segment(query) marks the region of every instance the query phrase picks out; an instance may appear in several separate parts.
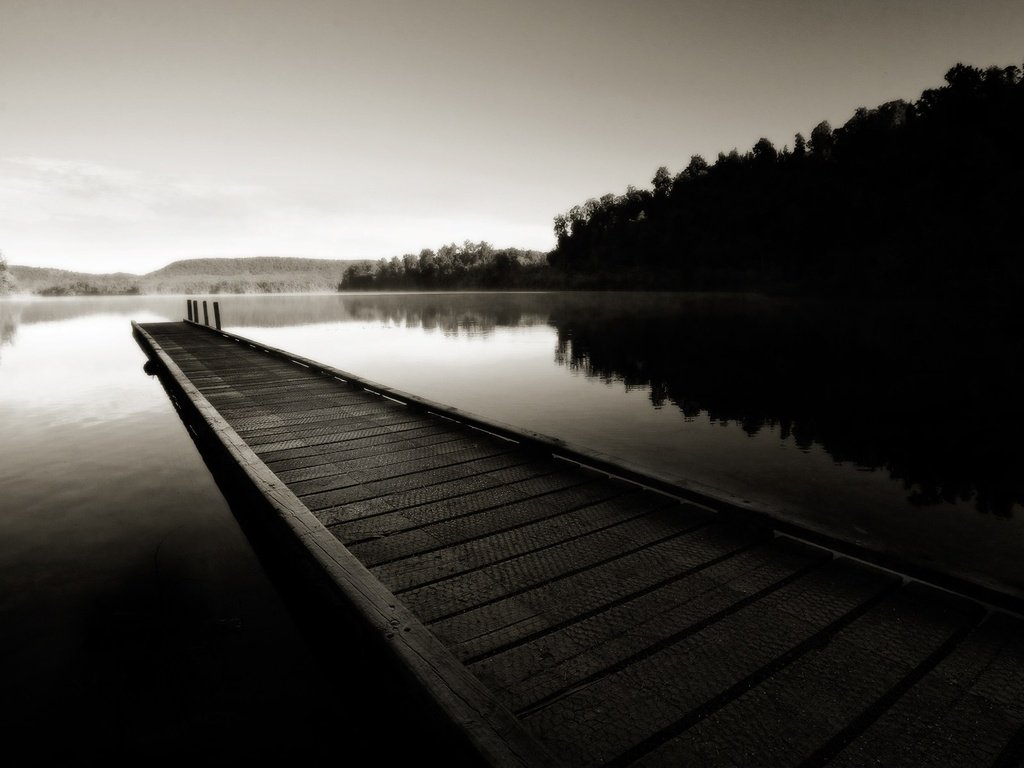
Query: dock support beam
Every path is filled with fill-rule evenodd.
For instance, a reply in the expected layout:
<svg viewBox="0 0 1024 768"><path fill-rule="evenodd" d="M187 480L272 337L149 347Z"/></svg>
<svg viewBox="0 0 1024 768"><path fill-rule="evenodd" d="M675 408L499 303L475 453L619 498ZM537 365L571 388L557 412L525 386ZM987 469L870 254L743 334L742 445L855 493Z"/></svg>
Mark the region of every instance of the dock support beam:
<svg viewBox="0 0 1024 768"><path fill-rule="evenodd" d="M209 326L209 318L208 305L206 300L203 300L202 304L203 308L204 325Z"/></svg>
<svg viewBox="0 0 1024 768"><path fill-rule="evenodd" d="M221 329L221 320L219 306L219 302L215 301L214 300L213 305L215 324L216 329L219 330Z"/></svg>
<svg viewBox="0 0 1024 768"><path fill-rule="evenodd" d="M186 300L187 310L187 318L189 321L193 321L193 309L191 300Z"/></svg>

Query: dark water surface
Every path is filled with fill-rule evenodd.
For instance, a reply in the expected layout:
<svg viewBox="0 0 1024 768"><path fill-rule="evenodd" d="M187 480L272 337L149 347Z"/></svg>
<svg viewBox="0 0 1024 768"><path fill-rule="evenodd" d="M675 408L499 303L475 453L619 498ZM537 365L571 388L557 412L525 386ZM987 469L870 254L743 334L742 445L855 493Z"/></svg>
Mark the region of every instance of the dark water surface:
<svg viewBox="0 0 1024 768"><path fill-rule="evenodd" d="M746 501L820 531L989 585L1024 592L1022 502L1021 330L983 313L924 312L915 307L842 309L748 296L658 294L357 295L220 297L225 328L319 360L387 385L627 460L660 474ZM309 694L305 650L158 381L146 376L128 322L181 318L185 301L174 296L0 301L0 594L6 657L19 691L45 699L57 690L83 708L98 677L122 691L103 738L148 721L147 711L165 720L148 735L154 739L219 721L241 729L239 711L264 717ZM174 704L154 704L151 691L178 688ZM254 656L264 656L262 675L255 679L244 671ZM138 681L132 671L155 666L163 678ZM196 678L220 681L202 693L188 688ZM75 663L83 652L102 666Z"/></svg>
<svg viewBox="0 0 1024 768"><path fill-rule="evenodd" d="M367 725L357 685L339 695L262 569L159 382L143 373L144 356L131 337L129 318L155 320L173 317L181 300L0 300L0 677L3 681L5 759L12 765L97 764L260 764L267 759L314 762L337 747L314 733L332 733L356 746Z"/></svg>

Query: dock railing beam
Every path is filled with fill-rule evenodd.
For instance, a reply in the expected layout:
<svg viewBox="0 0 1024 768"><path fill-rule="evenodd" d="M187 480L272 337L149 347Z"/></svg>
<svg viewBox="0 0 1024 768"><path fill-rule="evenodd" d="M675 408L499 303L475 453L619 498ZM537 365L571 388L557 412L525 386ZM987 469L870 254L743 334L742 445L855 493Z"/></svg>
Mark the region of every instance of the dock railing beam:
<svg viewBox="0 0 1024 768"><path fill-rule="evenodd" d="M221 319L219 307L219 302L215 301L214 300L213 305L215 324L216 330L221 330Z"/></svg>
<svg viewBox="0 0 1024 768"><path fill-rule="evenodd" d="M187 319L191 322L193 319L193 311L192 304L191 300L186 300L187 310Z"/></svg>
<svg viewBox="0 0 1024 768"><path fill-rule="evenodd" d="M206 300L203 300L202 304L203 308L204 325L208 326L210 325L209 320L208 304Z"/></svg>

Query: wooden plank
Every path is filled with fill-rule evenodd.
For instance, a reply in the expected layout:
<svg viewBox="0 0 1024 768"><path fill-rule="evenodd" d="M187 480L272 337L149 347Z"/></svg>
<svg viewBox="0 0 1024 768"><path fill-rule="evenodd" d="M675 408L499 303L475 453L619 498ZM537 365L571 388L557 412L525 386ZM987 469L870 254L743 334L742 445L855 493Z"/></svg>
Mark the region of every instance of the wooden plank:
<svg viewBox="0 0 1024 768"><path fill-rule="evenodd" d="M299 426L277 426L267 429L250 431L245 436L250 445L258 450L261 446L286 440L302 440L308 443L314 438L333 435L359 427L373 426L382 423L389 423L397 417L395 412L389 412L373 403L369 403L363 406L342 410L338 408L332 409L332 413L323 417L320 421Z"/></svg>
<svg viewBox="0 0 1024 768"><path fill-rule="evenodd" d="M306 451L296 451L296 455L268 460L268 464L277 473L314 468L322 464L332 464L345 461L350 457L358 458L375 455L392 450L399 451L409 448L425 447L461 438L462 434L431 425L419 426L413 425L408 429L389 432L381 435L354 439L330 448L316 446Z"/></svg>
<svg viewBox="0 0 1024 768"><path fill-rule="evenodd" d="M195 383L201 388L221 384L236 388L242 391L256 393L265 391L269 392L283 388L292 387L318 386L327 389L337 389L335 380L320 374L301 369L294 368L290 371L284 368L269 370L262 366L251 365L254 361L249 361L251 366L249 370L226 371L219 365L210 365L208 373L203 381Z"/></svg>
<svg viewBox="0 0 1024 768"><path fill-rule="evenodd" d="M296 466L291 462L299 462L312 458L317 459L357 448L375 444L383 445L399 440L406 439L409 433L423 429L423 423L415 420L379 429L360 429L349 431L339 437L337 442L283 449L269 453L262 450L261 457L271 467L286 466ZM300 462L298 466L307 466Z"/></svg>
<svg viewBox="0 0 1024 768"><path fill-rule="evenodd" d="M366 469L359 468L363 460L354 460L348 463L345 470L333 476L295 484L299 486L312 486L308 491L301 487L295 490L299 498L314 500L310 505L312 509L321 509L325 498L329 499L327 506L335 506L340 498L353 501L380 495L380 491L440 482L444 472L452 472L461 476L476 471L479 462L516 455L515 449L496 447L486 450L474 448L453 453L440 453L424 458L375 466L372 459L366 461ZM326 490L319 490L322 485L331 486Z"/></svg>
<svg viewBox="0 0 1024 768"><path fill-rule="evenodd" d="M545 548L628 519L632 519L668 505L669 499L637 490L630 494L595 503L557 515L465 542L452 544L420 554L408 556L401 560L378 568L378 576L395 587L408 588L451 577L510 557ZM373 564L363 556L358 543L349 547L358 554L364 563ZM372 537L369 544L380 537Z"/></svg>
<svg viewBox="0 0 1024 768"><path fill-rule="evenodd" d="M250 421L265 426L269 420L271 424L286 425L296 423L311 423L299 421L305 419L313 421L334 414L338 408L364 407L375 403L366 399L346 400L335 398L322 398L312 401L299 400L292 403L281 403L270 405L247 405L237 408L221 407L220 412L233 423L237 419L240 423L248 425Z"/></svg>
<svg viewBox="0 0 1024 768"><path fill-rule="evenodd" d="M486 539L496 559L507 559L518 544L518 536L500 536L541 521L564 516L573 511L622 495L633 489L609 480L594 480L583 477L581 484L555 490L512 503L438 520L385 537L350 545L350 549L369 567L395 564L388 572L400 571L403 575L401 587L393 583L393 588L407 589L420 584L425 572L406 568L406 560L416 557L421 563L424 553L446 551L455 546Z"/></svg>
<svg viewBox="0 0 1024 768"><path fill-rule="evenodd" d="M285 397L297 399L309 395L320 395L333 398L338 393L337 388L328 383L309 376L306 380L274 382L266 381L259 384L243 384L227 381L222 381L215 384L198 385L200 389L214 405L231 398L241 397L247 400L262 402L278 402Z"/></svg>
<svg viewBox="0 0 1024 768"><path fill-rule="evenodd" d="M253 360L251 355L246 355L238 346L226 346L216 345L212 347L197 347L194 338L174 340L164 339L161 343L165 351L183 364L187 366L186 373L191 369L200 366L218 365L222 364L226 367L236 367L246 362L251 370ZM270 368L280 370L279 364L283 361L274 361L275 365Z"/></svg>
<svg viewBox="0 0 1024 768"><path fill-rule="evenodd" d="M299 401L308 402L320 402L333 400L337 393L332 387L323 385L318 382L314 384L296 386L263 393L257 392L249 393L245 391L236 389L221 392L213 391L209 393L210 402L216 407L237 410L241 408L264 407L274 407L280 404L285 404Z"/></svg>
<svg viewBox="0 0 1024 768"><path fill-rule="evenodd" d="M652 516L645 516L536 552L513 558L479 570L407 591L395 590L415 613L428 623L510 596L559 578L582 571L679 535L686 530L678 525L668 525Z"/></svg>
<svg viewBox="0 0 1024 768"><path fill-rule="evenodd" d="M285 385L315 381L323 382L325 378L301 369L297 370L282 364L280 368L255 367L250 360L248 367L229 369L219 364L214 368L204 365L193 371L184 370L194 385L203 392L210 387L221 385L242 388L253 386L278 385Z"/></svg>
<svg viewBox="0 0 1024 768"><path fill-rule="evenodd" d="M336 381L330 378L306 371L280 372L274 375L265 374L258 366L253 365L249 372L239 375L234 375L221 370L220 366L210 364L204 373L190 374L190 380L194 374L201 380L195 384L203 391L210 390L213 394L217 393L215 387L222 386L255 396L263 394L270 395L289 389L301 390L306 389L318 389L340 393L348 391L348 387L338 387Z"/></svg>
<svg viewBox="0 0 1024 768"><path fill-rule="evenodd" d="M279 440L254 445L253 448L262 456L271 456L299 448L306 448L314 446L326 446L344 442L355 438L372 436L385 434L393 432L405 425L422 423L416 414L397 414L388 418L375 420L366 425L313 437L307 440L298 438Z"/></svg>
<svg viewBox="0 0 1024 768"><path fill-rule="evenodd" d="M683 616L672 626L672 608L729 584L742 575L773 562L784 566L775 580L779 580L810 561L802 554L794 567L787 553L778 553L774 547L752 545L763 537L759 532L736 531L716 524L701 526L699 515L681 535L629 553L589 569L559 578L510 597L431 624L431 629L450 646L457 656L473 664L501 690L507 689L517 680L541 672L578 655L584 649L609 640L646 622L662 620L662 634L650 634L652 641L690 625L723 607L721 600L703 605L704 613ZM735 604L740 593L734 590L725 605ZM501 655L499 661L486 660Z"/></svg>
<svg viewBox="0 0 1024 768"><path fill-rule="evenodd" d="M446 481L410 489L389 491L380 496L350 503L319 512L321 519L328 517L331 521L326 523L342 541L363 539L386 535L403 525L404 517L392 518L391 514L417 506L430 504L513 483L554 473L558 469L549 462L539 461L528 453L523 452L502 458L502 465L481 471L481 466L462 465L444 470L450 472L456 470L469 473L458 478L458 483Z"/></svg>
<svg viewBox="0 0 1024 768"><path fill-rule="evenodd" d="M409 474L417 473L506 454L517 450L515 446L493 442L455 443L449 451L435 446L414 451L413 455L389 462L386 457L371 457L346 461L344 470L336 474L291 483L292 490L301 498L326 493L360 483L369 483Z"/></svg>
<svg viewBox="0 0 1024 768"><path fill-rule="evenodd" d="M588 766L612 762L649 737L702 707L738 696L760 674L768 674L821 643L893 586L892 579L838 560L808 574L761 599L668 646L637 659L584 686L575 688L520 718L567 765Z"/></svg>
<svg viewBox="0 0 1024 768"><path fill-rule="evenodd" d="M549 465L542 471L532 464L525 469L512 468L510 472L500 475L488 471L482 487L473 486L462 477L448 479L445 487L423 494L405 495L397 501L392 493L383 499L384 505L406 504L403 509L393 510L378 504L364 511L363 518L370 512L375 513L372 524L376 532L370 535L355 536L351 528L338 530L338 535L349 544L370 539L377 539L435 523L504 508L509 504L537 498L553 492L582 485L593 481L594 477L565 471ZM524 453L520 454L528 461L536 457Z"/></svg>
<svg viewBox="0 0 1024 768"><path fill-rule="evenodd" d="M601 589L609 573L594 570L564 583L564 591L580 586L589 591L591 611L573 622L571 611L558 610L557 604L575 599L561 589L553 593L554 614L539 603L546 593L542 592L533 600L530 593L524 594L523 627L510 622L507 629L496 626L497 638L488 635L482 622L478 622L479 632L455 619L453 630L470 639L452 647L459 657L471 659L471 667L513 711L526 711L569 691L584 681L595 681L636 659L655 652L772 593L827 560L827 554L776 541L768 545L739 552L701 569L682 568L681 578L630 584L623 600L610 600L594 591ZM611 572L613 578L618 570L630 579L634 567L661 556L654 547L646 558L623 558ZM689 533L676 543L685 545L696 536L698 544L709 534L716 535L714 528ZM453 629L433 623L432 630L446 637ZM715 554L729 555L729 548L716 550ZM531 617L540 612L539 622Z"/></svg>
<svg viewBox="0 0 1024 768"><path fill-rule="evenodd" d="M288 470L274 470L276 474L285 482L289 484L323 477L342 472L349 461L360 460L367 462L367 466L381 466L403 462L425 456L432 452L436 454L448 453L464 449L470 445L465 436L454 433L431 434L430 439L404 440L393 443L385 449L379 445L344 451L333 455L335 459L324 463L314 463Z"/></svg>
<svg viewBox="0 0 1024 768"><path fill-rule="evenodd" d="M286 423L292 419L317 415L328 416L336 413L336 409L345 405L363 407L373 404L365 401L344 404L331 397L323 396L314 397L298 397L274 403L263 403L249 401L236 407L222 404L218 404L218 409L228 420L257 419L272 416Z"/></svg>
<svg viewBox="0 0 1024 768"><path fill-rule="evenodd" d="M995 614L895 703L829 763L844 768L868 765L912 765L926 767L996 765L1020 760L1020 755L1004 754L1011 741L1019 740L1024 724L1024 624L1018 619Z"/></svg>
<svg viewBox="0 0 1024 768"><path fill-rule="evenodd" d="M318 416L310 415L292 418L287 421L278 416L272 421L263 416L261 424L255 418L251 424L240 429L239 433L249 440L264 440L270 436L282 434L304 434L331 429L357 418L386 413L385 409L380 408L379 404L371 402L363 403L335 404ZM237 421L232 418L232 425Z"/></svg>
<svg viewBox="0 0 1024 768"><path fill-rule="evenodd" d="M241 384L264 381L306 381L316 375L305 369L297 368L282 362L268 365L262 361L260 365L255 365L253 359L246 357L240 357L237 362L231 363L223 361L196 361L191 364L186 363L182 371L199 387L205 386L209 383L226 382ZM181 360L181 356L172 352L176 360Z"/></svg>
<svg viewBox="0 0 1024 768"><path fill-rule="evenodd" d="M520 451L511 451L494 456L398 476L375 482L369 482L356 487L350 487L304 497L304 503L319 516L322 510L325 525L331 525L349 518L347 513L351 512L355 502L369 500L399 491L407 491L443 483L449 483L473 475L529 462L532 456Z"/></svg>
<svg viewBox="0 0 1024 768"><path fill-rule="evenodd" d="M827 745L863 719L874 720L873 707L883 709L901 693L901 682L911 679L919 669L929 670L981 617L964 602L944 600L917 588L899 590L829 639L827 644L803 656L716 711L699 713L704 719L684 719L635 750L636 765L653 767L706 764L710 762L768 768L803 765L817 757Z"/></svg>
<svg viewBox="0 0 1024 768"><path fill-rule="evenodd" d="M290 429L296 429L307 425L318 424L325 418L337 413L340 409L342 413L352 408L362 408L366 402L353 401L346 403L338 403L324 408L299 411L280 411L263 409L250 414L235 413L230 416L232 425L238 424L240 435L247 436L251 433L260 432L276 428Z"/></svg>
<svg viewBox="0 0 1024 768"><path fill-rule="evenodd" d="M339 403L352 403L383 402L383 398L354 390L345 385L330 379L317 379L276 388L276 392L268 391L263 393L252 391L254 403L243 402L235 403L223 402L224 407L236 409L252 408L258 405L277 407L285 402L288 398L274 397L275 394L288 394L289 386L294 392L311 391L315 394L318 390ZM245 384L237 384L233 382L223 382L236 389L242 396L249 391L250 387ZM259 401L254 401L258 395Z"/></svg>

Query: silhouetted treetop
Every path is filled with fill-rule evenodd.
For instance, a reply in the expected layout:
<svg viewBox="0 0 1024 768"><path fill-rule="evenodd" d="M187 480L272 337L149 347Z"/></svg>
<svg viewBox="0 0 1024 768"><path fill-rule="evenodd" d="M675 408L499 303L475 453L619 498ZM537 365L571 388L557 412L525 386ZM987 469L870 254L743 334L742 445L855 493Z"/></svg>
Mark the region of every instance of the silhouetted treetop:
<svg viewBox="0 0 1024 768"><path fill-rule="evenodd" d="M1019 246L1023 233L1016 201L1024 164L1024 85L1019 66L978 68L958 63L946 73L944 85L924 91L916 102L892 101L873 108L859 107L841 128L820 121L807 136L795 134L792 152L762 137L749 152L721 152L712 166L696 155L674 178L666 167L657 168L650 190L627 189L625 194L593 198L555 218L556 246L548 261L569 285L599 287L771 288L925 294L938 288L963 285L963 280L995 290L1024 285Z"/></svg>

